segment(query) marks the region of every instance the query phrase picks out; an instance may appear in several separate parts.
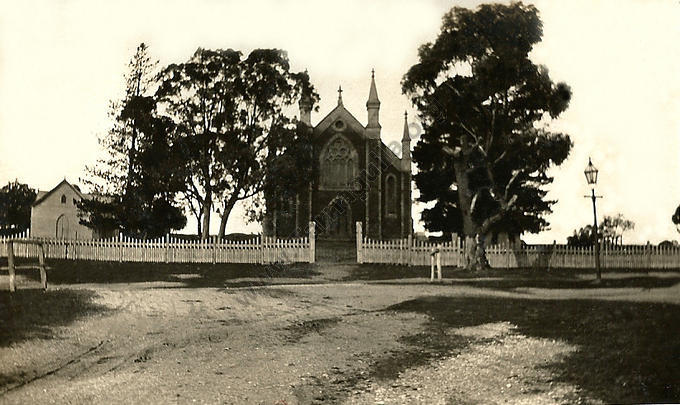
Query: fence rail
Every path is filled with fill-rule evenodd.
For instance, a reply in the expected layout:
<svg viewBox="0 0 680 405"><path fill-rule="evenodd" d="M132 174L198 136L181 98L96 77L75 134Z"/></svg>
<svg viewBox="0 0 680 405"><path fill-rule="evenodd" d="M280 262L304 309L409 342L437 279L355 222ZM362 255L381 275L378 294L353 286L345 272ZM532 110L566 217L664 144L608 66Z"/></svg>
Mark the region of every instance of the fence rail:
<svg viewBox="0 0 680 405"><path fill-rule="evenodd" d="M433 251L438 250L442 266L451 266L462 267L465 262L464 254L465 250L464 241L458 238L448 242L440 243L415 240L408 238L393 240L374 240L361 236L361 225L357 223L357 258L360 263L374 263L408 265L430 265ZM552 244L548 245L527 245L517 248L499 245L486 246L487 259L492 268L593 268L595 251L592 247L579 248L566 245ZM600 252L601 267L613 269L680 269L680 247L668 247L648 245L631 245L612 247L603 246Z"/></svg>
<svg viewBox="0 0 680 405"><path fill-rule="evenodd" d="M27 233L10 237L0 237L0 257L8 257L7 245L9 240L39 240L45 248L45 259L60 259L125 262L176 263L283 263L306 262L313 263L315 259L314 226L310 224L310 237L282 239L259 236L243 241L221 241L214 238L202 241L185 241L168 236L155 240L139 240L123 237L116 239L88 240L45 239L29 238ZM40 251L36 245L26 244L14 244L15 257L38 257Z"/></svg>

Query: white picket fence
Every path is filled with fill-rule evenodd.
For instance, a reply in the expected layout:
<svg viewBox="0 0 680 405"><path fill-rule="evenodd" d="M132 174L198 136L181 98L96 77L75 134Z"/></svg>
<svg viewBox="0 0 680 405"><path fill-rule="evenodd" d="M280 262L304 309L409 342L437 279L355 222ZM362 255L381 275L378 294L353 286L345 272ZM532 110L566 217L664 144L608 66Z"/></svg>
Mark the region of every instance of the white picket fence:
<svg viewBox="0 0 680 405"><path fill-rule="evenodd" d="M0 237L0 257L7 257L7 241L12 240L37 240L43 243L46 259L85 260L119 262L186 263L284 263L304 262L315 263L315 253L314 226L310 225L310 237L282 239L259 236L243 241L220 241L215 238L202 241L188 241L167 236L156 240L140 240L124 237L116 239L84 240L45 239L28 238L28 234L17 235L10 237ZM15 257L38 257L38 246L29 244L13 243Z"/></svg>
<svg viewBox="0 0 680 405"><path fill-rule="evenodd" d="M463 262L463 255L462 248L454 241L439 244L437 243L409 239L403 239L383 241L364 238L358 243L357 258L358 263L377 263L390 264L413 265L417 266L422 265L430 266L432 253L438 248L442 266L462 266Z"/></svg>
<svg viewBox="0 0 680 405"><path fill-rule="evenodd" d="M409 238L393 240L374 240L360 236L361 226L357 225L357 259L359 263L373 263L407 265L430 265L432 253L438 249L442 266L462 267L464 263L464 241L457 239L442 243L413 240ZM486 251L488 261L492 268L538 268L542 269L559 268L595 268L595 253L593 247L579 248L564 245L552 244L550 245L528 245L518 248L499 245L487 246ZM636 246L630 245L613 248L604 245L600 252L601 268L618 269L680 269L680 247L665 247L647 245Z"/></svg>

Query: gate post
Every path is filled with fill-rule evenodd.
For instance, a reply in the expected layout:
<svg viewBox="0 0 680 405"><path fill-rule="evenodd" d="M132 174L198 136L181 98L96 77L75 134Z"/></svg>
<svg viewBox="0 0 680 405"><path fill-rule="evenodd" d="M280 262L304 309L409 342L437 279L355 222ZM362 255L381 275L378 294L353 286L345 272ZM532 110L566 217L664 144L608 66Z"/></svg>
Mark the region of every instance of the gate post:
<svg viewBox="0 0 680 405"><path fill-rule="evenodd" d="M363 243L362 228L362 222L358 221L356 223L356 249L357 263L362 264L363 262L363 251L362 253L363 248L362 241Z"/></svg>
<svg viewBox="0 0 680 405"><path fill-rule="evenodd" d="M315 222L311 221L309 223L309 240L310 252L309 262L311 263L315 263Z"/></svg>

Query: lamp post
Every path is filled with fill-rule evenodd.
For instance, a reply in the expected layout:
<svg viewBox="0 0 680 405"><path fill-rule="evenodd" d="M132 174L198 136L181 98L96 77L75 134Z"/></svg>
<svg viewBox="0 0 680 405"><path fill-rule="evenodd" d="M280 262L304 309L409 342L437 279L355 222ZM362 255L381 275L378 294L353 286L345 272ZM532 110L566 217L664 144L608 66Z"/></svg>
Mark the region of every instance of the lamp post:
<svg viewBox="0 0 680 405"><path fill-rule="evenodd" d="M589 157L589 162L584 172L586 179L588 184L592 186L591 191L591 196L584 196L585 198L589 197L592 199L594 222L593 228L595 237L594 241L595 243L595 262L597 274L597 282L599 283L601 280L601 276L599 248L599 241L597 220L596 207L596 198L598 198L595 194L594 187L597 182L598 171L592 163L591 159Z"/></svg>

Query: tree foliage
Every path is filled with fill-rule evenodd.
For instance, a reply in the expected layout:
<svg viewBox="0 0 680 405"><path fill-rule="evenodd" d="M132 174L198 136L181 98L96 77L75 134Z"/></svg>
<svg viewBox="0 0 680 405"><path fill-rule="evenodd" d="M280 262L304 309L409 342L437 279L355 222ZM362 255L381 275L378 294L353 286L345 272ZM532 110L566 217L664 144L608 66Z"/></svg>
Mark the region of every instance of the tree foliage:
<svg viewBox="0 0 680 405"><path fill-rule="evenodd" d="M31 207L36 199L37 193L26 184L19 183L18 181L10 182L0 189L0 232L17 233L22 232L30 227L31 211Z"/></svg>
<svg viewBox="0 0 680 405"><path fill-rule="evenodd" d="M259 199L250 204L248 213L250 221L264 221L265 203L267 212L279 212L292 207L290 203L285 205L284 201L293 201L299 193L304 192L310 181L315 176L318 169L314 162L312 135L313 131L311 127L298 121L294 137L281 148L279 154L268 163L265 174L262 197L265 201Z"/></svg>
<svg viewBox="0 0 680 405"><path fill-rule="evenodd" d="M677 231L680 233L680 204L676 209L671 219L672 221L676 226Z"/></svg>
<svg viewBox="0 0 680 405"><path fill-rule="evenodd" d="M263 190L269 165L282 155L296 135L296 127L289 111L302 92L311 89L307 73L291 73L287 53L277 49L255 49L245 58L236 50L208 50L199 48L186 63L169 65L162 73L162 82L156 94L159 100L177 127L177 143L181 145L182 159L188 172L184 196L189 208L202 226L201 232L203 239L209 235L210 216L214 207L221 212L219 236L223 236L229 215L237 202L259 195ZM312 89L310 97L316 97Z"/></svg>
<svg viewBox="0 0 680 405"><path fill-rule="evenodd" d="M535 7L513 2L509 5L485 4L474 10L456 7L444 15L440 34L434 42L422 45L418 51L419 62L410 68L402 82L402 88L418 109L424 132L414 149L413 156L419 171L414 178L420 193L420 201L436 203L422 214L426 228L433 231L453 232L465 235L469 241L476 240L476 252L468 252L468 267L485 267L484 238L491 232L505 232L516 234L526 231L537 232L549 226L545 218L555 201L546 200L545 186L554 180L548 174L549 168L563 163L573 144L567 135L550 131L548 125L551 119L557 118L567 107L571 96L570 88L564 83L554 84L545 67L534 65L528 54L542 38L542 25Z"/></svg>
<svg viewBox="0 0 680 405"><path fill-rule="evenodd" d="M576 230L574 230L573 235L567 238L567 245L575 247L588 247L593 246L595 242L594 236L593 225L587 225Z"/></svg>
<svg viewBox="0 0 680 405"><path fill-rule="evenodd" d="M613 216L605 216L602 221L598 226L598 241L610 246L623 245L623 235L626 231L634 229L635 223L627 219L620 213ZM571 246L582 247L588 247L594 245L594 234L592 225L587 225L574 231L572 236L567 238L567 244Z"/></svg>
<svg viewBox="0 0 680 405"><path fill-rule="evenodd" d="M155 100L149 94L154 84L154 73L157 63L152 62L148 54L148 47L141 43L129 64L129 70L125 77L126 88L123 100L111 102L110 113L113 122L112 129L99 141L107 153L107 158L100 160L96 166L88 169L90 176L87 182L97 196L91 200L84 200L80 202L81 223L104 232L118 230L129 235L145 238L154 238L164 235L172 229L181 229L186 225L186 219L176 200L177 193L182 190L183 180L181 171L174 170L177 165L177 150L172 143L173 122L158 115Z"/></svg>

